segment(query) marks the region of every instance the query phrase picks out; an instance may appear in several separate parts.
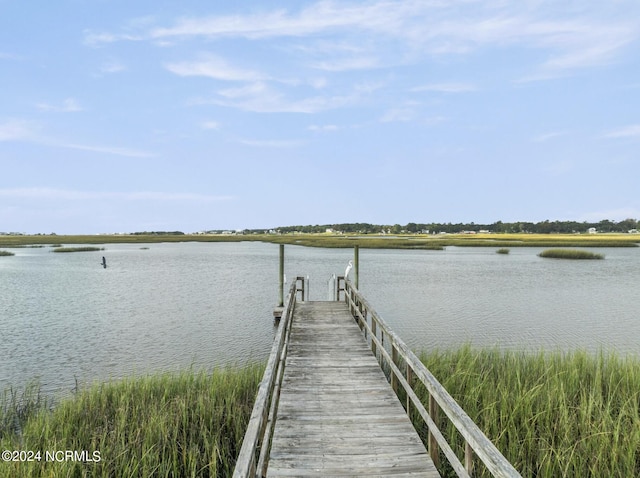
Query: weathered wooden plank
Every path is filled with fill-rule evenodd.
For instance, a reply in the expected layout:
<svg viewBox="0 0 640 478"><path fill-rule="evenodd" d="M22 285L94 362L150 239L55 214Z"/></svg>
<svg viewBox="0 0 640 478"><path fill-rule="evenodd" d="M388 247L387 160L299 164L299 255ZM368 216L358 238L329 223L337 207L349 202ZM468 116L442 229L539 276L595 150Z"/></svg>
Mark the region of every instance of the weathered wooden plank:
<svg viewBox="0 0 640 478"><path fill-rule="evenodd" d="M267 476L415 476L433 478L439 476L422 443L387 381L354 320L342 302L309 302L296 304L289 346Z"/></svg>

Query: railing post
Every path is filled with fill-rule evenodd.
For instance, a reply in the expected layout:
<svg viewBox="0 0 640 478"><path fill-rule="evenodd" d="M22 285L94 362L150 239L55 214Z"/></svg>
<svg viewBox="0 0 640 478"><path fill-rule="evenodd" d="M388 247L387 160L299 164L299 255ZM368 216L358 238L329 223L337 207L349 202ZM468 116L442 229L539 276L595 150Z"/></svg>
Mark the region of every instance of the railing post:
<svg viewBox="0 0 640 478"><path fill-rule="evenodd" d="M413 389L413 383L412 385L413 375L413 371L411 367L409 362L407 360L406 365L406 380L409 386L409 388ZM411 417L410 407L411 401L409 394L407 392L406 403L406 411L408 416Z"/></svg>
<svg viewBox="0 0 640 478"><path fill-rule="evenodd" d="M371 324L371 333L372 337L376 337L377 339L377 323L374 317L372 315ZM371 343L371 347L373 354L376 358L377 360L377 347L376 343L372 339Z"/></svg>
<svg viewBox="0 0 640 478"><path fill-rule="evenodd" d="M439 464L439 447L436 439L434 435L430 428L428 431L428 448L429 454L432 460L437 467ZM438 405L434 397L430 393L429 398L429 415L436 424L438 421Z"/></svg>
<svg viewBox="0 0 640 478"><path fill-rule="evenodd" d="M392 369L391 374L391 384L394 391L397 395L398 387L398 381L395 374ZM394 342L392 342L392 361L397 367L398 363L398 352Z"/></svg>
<svg viewBox="0 0 640 478"><path fill-rule="evenodd" d="M471 446L468 442L465 442L465 468L467 472L471 477L473 473L474 463L473 454L473 450Z"/></svg>

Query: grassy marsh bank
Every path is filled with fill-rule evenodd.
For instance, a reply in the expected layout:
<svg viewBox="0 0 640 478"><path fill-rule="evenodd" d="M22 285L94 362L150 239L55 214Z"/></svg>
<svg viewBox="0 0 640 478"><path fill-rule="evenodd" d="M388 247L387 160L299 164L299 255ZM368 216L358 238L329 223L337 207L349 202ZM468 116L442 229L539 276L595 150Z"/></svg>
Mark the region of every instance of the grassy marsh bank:
<svg viewBox="0 0 640 478"><path fill-rule="evenodd" d="M2 250L0 250L0 257L3 256L14 256L15 254L13 252Z"/></svg>
<svg viewBox="0 0 640 478"><path fill-rule="evenodd" d="M524 477L600 476L640 476L640 360L601 354L595 356L584 352L531 354L465 347L452 351L423 354L421 359L469 415ZM457 449L463 446L458 439Z"/></svg>
<svg viewBox="0 0 640 478"><path fill-rule="evenodd" d="M100 251L106 249L104 248L103 248L87 246L85 247L57 247L52 249L52 252L59 253L83 252L87 252Z"/></svg>
<svg viewBox="0 0 640 478"><path fill-rule="evenodd" d="M327 248L350 248L357 245L363 248L440 250L447 246L474 247L637 247L640 242L640 235L611 233L606 234L467 234L427 235L422 234L390 235L291 234L205 235L105 235L49 236L0 236L0 247L12 247L28 244L51 244L52 240L67 244L103 244L116 243L143 244L166 242L234 242L253 241Z"/></svg>
<svg viewBox="0 0 640 478"><path fill-rule="evenodd" d="M566 249L549 249L543 251L539 253L539 257L547 258L566 259L592 259L604 259L604 255L587 251L576 250Z"/></svg>
<svg viewBox="0 0 640 478"><path fill-rule="evenodd" d="M45 450L87 450L90 456L97 450L101 460L87 463L61 462L0 462L0 477L63 476L201 476L209 477L228 476L232 473L263 371L263 365L253 365L240 369L215 370L211 373L187 371L176 374L162 374L93 386L68 399L63 400L50 410L48 403L36 402L37 394L32 390L27 394L4 395L5 406L0 405L0 423L11 424L0 429L0 450L41 450L44 457Z"/></svg>
<svg viewBox="0 0 640 478"><path fill-rule="evenodd" d="M187 371L174 375L159 375L94 386L60 402L49 412L50 404L33 388L25 395L14 393L7 402L20 403L20 420L11 415L12 407L0 406L0 423L11 424L0 429L0 449L42 450L61 449L100 451L101 461L97 463L0 463L0 477L53 476L82 476L84 472L100 476L230 476L241 444L263 369L262 364L239 369L216 371L211 374ZM525 477L570 476L640 476L640 360L601 355L594 356L585 352L525 354L464 346L456 350L423 354L421 359L486 434ZM20 424L21 436L16 433L16 423ZM443 476L452 476L443 468Z"/></svg>

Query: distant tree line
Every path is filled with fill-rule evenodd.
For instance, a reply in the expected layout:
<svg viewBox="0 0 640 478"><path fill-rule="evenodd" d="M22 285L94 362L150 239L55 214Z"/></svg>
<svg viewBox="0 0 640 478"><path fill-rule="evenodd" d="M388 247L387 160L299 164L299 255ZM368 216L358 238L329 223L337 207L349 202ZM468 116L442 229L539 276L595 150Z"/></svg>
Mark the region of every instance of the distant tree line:
<svg viewBox="0 0 640 478"><path fill-rule="evenodd" d="M143 232L136 232L130 234L132 235L185 235L185 233L181 231L145 231Z"/></svg>
<svg viewBox="0 0 640 478"><path fill-rule="evenodd" d="M625 232L640 229L640 222L636 219L626 219L621 221L602 220L598 222L559 221L525 222L506 222L498 221L491 224L461 223L415 223L411 222L405 225L396 224L392 225L380 225L365 223L351 223L316 225L303 225L278 227L273 229L279 233L322 233L330 230L340 233L376 234L383 233L397 234L402 233L451 233L487 231L493 233L536 233L540 234L561 233L583 233L592 228L601 233L614 232ZM245 233L270 232L267 230L246 230Z"/></svg>

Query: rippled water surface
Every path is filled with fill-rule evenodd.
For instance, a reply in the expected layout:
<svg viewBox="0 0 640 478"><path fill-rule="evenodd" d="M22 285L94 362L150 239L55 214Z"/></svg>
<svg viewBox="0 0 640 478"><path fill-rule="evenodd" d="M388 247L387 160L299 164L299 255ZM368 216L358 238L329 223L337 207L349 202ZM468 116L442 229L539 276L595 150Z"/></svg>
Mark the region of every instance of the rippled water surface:
<svg viewBox="0 0 640 478"><path fill-rule="evenodd" d="M16 256L0 258L0 390L37 378L45 391L65 394L73 388L76 380L83 383L154 371L207 367L266 359L274 334L272 311L277 299L278 247L270 243L238 243L114 244L99 252L51 253L51 248L14 249ZM603 261L575 261L540 259L536 248L513 248L508 256L496 254L493 248L449 248L445 251L360 250L360 287L372 304L402 338L414 349L454 346L465 342L509 348L544 349L600 348L640 354L640 248L592 249L607 256ZM310 275L311 300L327 300L330 275L342 273L353 251L286 246L286 275ZM103 255L107 260L107 270L99 264Z"/></svg>

